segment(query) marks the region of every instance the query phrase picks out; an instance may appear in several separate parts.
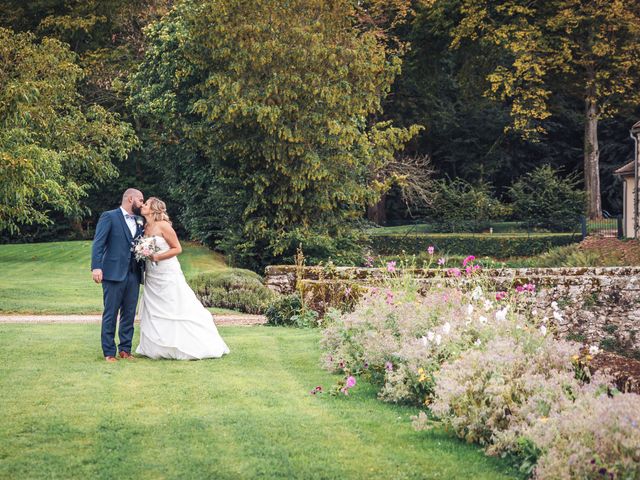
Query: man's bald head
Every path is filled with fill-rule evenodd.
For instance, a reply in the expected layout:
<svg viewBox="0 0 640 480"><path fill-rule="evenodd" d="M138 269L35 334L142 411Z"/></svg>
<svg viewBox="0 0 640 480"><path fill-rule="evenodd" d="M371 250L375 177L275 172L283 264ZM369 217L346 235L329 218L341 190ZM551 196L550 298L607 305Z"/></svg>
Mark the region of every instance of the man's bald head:
<svg viewBox="0 0 640 480"><path fill-rule="evenodd" d="M123 193L121 206L128 212L133 213L139 215L140 208L144 202L144 198L143 194L138 190L133 188L129 188Z"/></svg>

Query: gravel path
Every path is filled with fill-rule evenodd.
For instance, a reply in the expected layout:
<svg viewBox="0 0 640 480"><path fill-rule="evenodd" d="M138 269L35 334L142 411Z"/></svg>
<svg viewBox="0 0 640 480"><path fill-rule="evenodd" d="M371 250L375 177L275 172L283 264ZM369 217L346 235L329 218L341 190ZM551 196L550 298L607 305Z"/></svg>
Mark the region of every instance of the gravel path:
<svg viewBox="0 0 640 480"><path fill-rule="evenodd" d="M86 324L97 324L101 323L101 315L0 315L0 323L58 323L75 324L79 323ZM214 317L216 325L223 326L227 325L234 326L240 326L261 325L266 323L266 318L261 315L237 314L238 315L231 314L227 315L215 314ZM136 324L140 320L136 318Z"/></svg>

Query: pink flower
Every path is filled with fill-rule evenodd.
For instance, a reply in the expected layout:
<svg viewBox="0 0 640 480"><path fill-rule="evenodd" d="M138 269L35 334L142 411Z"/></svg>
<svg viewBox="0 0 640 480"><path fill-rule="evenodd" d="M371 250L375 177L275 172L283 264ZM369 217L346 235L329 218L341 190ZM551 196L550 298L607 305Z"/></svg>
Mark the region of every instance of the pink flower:
<svg viewBox="0 0 640 480"><path fill-rule="evenodd" d="M473 262L475 260L475 256L471 255L467 257L463 260L463 266L465 266L466 267L469 262Z"/></svg>
<svg viewBox="0 0 640 480"><path fill-rule="evenodd" d="M388 371L393 371L393 364L389 361L388 360L385 364L385 369Z"/></svg>
<svg viewBox="0 0 640 480"><path fill-rule="evenodd" d="M355 386L356 384L356 378L352 376L349 376L346 381L346 386L347 388L351 388Z"/></svg>
<svg viewBox="0 0 640 480"><path fill-rule="evenodd" d="M435 250L435 247L433 246L429 246L427 250L429 254L429 255L433 255Z"/></svg>
<svg viewBox="0 0 640 480"><path fill-rule="evenodd" d="M396 261L391 261L387 263L387 271L392 273L396 271Z"/></svg>
<svg viewBox="0 0 640 480"><path fill-rule="evenodd" d="M465 269L465 270L468 276L469 275L474 272L473 271L473 270L471 266L467 266Z"/></svg>
<svg viewBox="0 0 640 480"><path fill-rule="evenodd" d="M345 287L345 293L344 291L345 297L349 297L351 293L352 290L351 287L347 287L346 289Z"/></svg>
<svg viewBox="0 0 640 480"><path fill-rule="evenodd" d="M373 267L374 262L374 258L370 255L367 255L364 260L365 260L364 263L366 267Z"/></svg>
<svg viewBox="0 0 640 480"><path fill-rule="evenodd" d="M452 268L447 271L447 272L449 276L460 277L461 275L461 273L460 269L456 268Z"/></svg>
<svg viewBox="0 0 640 480"><path fill-rule="evenodd" d="M524 287L522 285L518 285L516 288L516 291L519 293L521 293L525 291Z"/></svg>
<svg viewBox="0 0 640 480"><path fill-rule="evenodd" d="M507 292L503 291L499 291L497 292L495 297L497 301L500 301L506 298L507 296Z"/></svg>
<svg viewBox="0 0 640 480"><path fill-rule="evenodd" d="M440 257L442 258L439 258L437 262L439 266L440 265L444 265L446 263L446 259L444 257Z"/></svg>
<svg viewBox="0 0 640 480"><path fill-rule="evenodd" d="M390 305L393 304L394 295L392 291L388 290L386 292L386 303Z"/></svg>
<svg viewBox="0 0 640 480"><path fill-rule="evenodd" d="M148 256L152 253L151 252L148 248L144 248L142 252L144 256Z"/></svg>

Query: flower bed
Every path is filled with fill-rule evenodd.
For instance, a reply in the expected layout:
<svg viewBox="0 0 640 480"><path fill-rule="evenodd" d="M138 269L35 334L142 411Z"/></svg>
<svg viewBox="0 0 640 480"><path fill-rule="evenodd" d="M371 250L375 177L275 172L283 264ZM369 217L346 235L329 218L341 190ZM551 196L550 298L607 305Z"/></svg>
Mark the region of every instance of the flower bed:
<svg viewBox="0 0 640 480"><path fill-rule="evenodd" d="M640 478L640 396L632 393L621 393L614 384L614 379L603 371L594 372L590 364L600 352L596 345L584 349L582 344L555 338L553 318L562 320L563 310L554 302L544 308L534 306L531 299L535 286L529 283L513 290L496 292L471 256L459 268L440 271L442 282L434 281L426 291L412 275L397 271L395 265L387 264L387 278L383 285L369 290L350 313L330 312L323 338L325 368L345 374L345 378L363 376L378 386L380 400L422 405L426 411L415 418L414 425L419 429L442 425L463 439L483 445L488 454L512 455L519 460L522 469L541 479L570 478Z"/></svg>

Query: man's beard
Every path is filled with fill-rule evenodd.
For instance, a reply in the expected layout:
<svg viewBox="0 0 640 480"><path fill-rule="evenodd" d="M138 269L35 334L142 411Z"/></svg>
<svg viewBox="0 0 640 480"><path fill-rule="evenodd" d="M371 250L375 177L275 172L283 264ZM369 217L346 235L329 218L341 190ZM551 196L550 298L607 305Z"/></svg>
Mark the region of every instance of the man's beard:
<svg viewBox="0 0 640 480"><path fill-rule="evenodd" d="M132 210L134 214L140 216L141 214L141 207L132 206Z"/></svg>

